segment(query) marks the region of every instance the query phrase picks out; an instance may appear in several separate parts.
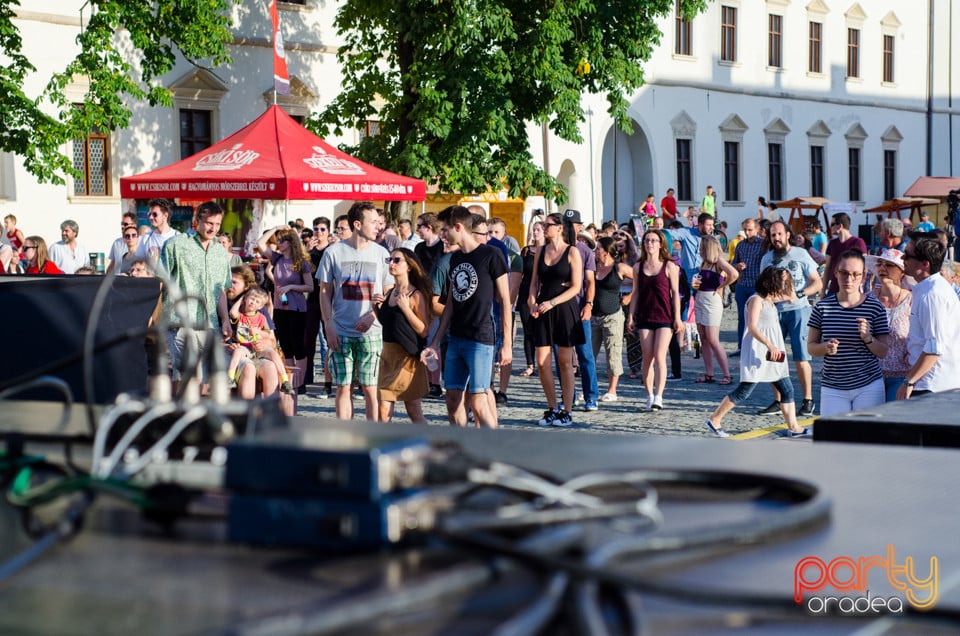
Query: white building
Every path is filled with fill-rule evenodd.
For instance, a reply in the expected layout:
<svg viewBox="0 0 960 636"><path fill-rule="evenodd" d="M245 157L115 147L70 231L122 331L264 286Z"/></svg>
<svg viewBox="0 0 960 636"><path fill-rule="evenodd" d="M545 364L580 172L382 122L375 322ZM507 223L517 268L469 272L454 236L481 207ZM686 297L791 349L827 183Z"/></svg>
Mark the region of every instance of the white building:
<svg viewBox="0 0 960 636"><path fill-rule="evenodd" d="M595 220L626 219L651 192L659 199L669 186L676 189L681 206L698 204L707 184L717 189L720 215L732 223L755 214L757 196L775 200L815 194L868 207L903 192L919 175L952 175L960 146L955 147L953 88L953 25L958 22L949 0L873 0L839 3L834 0L718 0L689 25L671 18L662 22L663 39L645 69L647 84L631 98L632 135L613 130L602 96L585 96L589 114L583 126L584 144L571 144L530 128L531 150L570 189L568 204ZM60 222L70 217L80 223L80 241L92 251L105 251L119 231L119 178L169 164L224 137L253 120L272 100L272 61L267 1L234 6L233 64L210 74L183 62L161 81L175 93L174 109L136 107L129 129L91 137L67 150L89 177L63 186L38 185L16 157L0 155L0 213L15 213L24 232L58 240ZM323 108L335 92L340 79L335 53L340 42L332 26L337 3L318 0L278 2L293 88L291 97L278 100L295 117ZM81 0L23 0L17 12L26 53L39 71L25 88L35 95L51 71L62 66L82 25ZM346 206L323 202L290 202L289 218L340 214ZM83 82L70 89L82 94Z"/></svg>

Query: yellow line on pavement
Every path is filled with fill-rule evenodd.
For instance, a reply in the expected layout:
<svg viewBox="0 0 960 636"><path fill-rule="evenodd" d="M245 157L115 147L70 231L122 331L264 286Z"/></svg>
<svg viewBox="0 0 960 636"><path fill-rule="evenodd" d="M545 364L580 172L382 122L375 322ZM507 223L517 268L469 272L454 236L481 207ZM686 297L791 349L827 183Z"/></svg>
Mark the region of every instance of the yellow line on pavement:
<svg viewBox="0 0 960 636"><path fill-rule="evenodd" d="M730 439L742 440L759 438L787 428L785 423L779 424L751 430L743 433L731 435ZM809 426L814 422L815 418L809 418L797 421L800 426Z"/></svg>

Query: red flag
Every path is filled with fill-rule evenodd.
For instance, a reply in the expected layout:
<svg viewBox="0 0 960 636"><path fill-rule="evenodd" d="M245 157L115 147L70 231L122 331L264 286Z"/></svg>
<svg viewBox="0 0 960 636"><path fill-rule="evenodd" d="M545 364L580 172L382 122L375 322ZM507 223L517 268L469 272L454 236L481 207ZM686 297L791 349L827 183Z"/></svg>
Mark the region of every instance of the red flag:
<svg viewBox="0 0 960 636"><path fill-rule="evenodd" d="M274 47L273 52L275 92L285 95L290 95L290 89L289 76L285 54L283 38L280 28L278 13L276 4L276 0L271 0L270 5L270 10L272 22Z"/></svg>

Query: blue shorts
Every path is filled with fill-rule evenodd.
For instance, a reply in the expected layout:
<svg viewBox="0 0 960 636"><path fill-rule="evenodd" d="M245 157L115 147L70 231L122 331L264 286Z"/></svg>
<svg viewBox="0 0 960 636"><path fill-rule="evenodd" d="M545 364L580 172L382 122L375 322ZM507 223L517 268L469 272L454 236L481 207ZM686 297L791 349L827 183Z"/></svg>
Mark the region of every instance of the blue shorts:
<svg viewBox="0 0 960 636"><path fill-rule="evenodd" d="M789 337L791 344L794 362L807 361L813 360L807 348L809 332L808 327L809 319L812 314L812 307L808 307L782 312L780 316L780 324L784 339Z"/></svg>
<svg viewBox="0 0 960 636"><path fill-rule="evenodd" d="M494 360L494 345L481 343L471 340L452 336L449 337L443 373L445 389L450 390L466 391L471 394L484 393L490 386L492 365Z"/></svg>

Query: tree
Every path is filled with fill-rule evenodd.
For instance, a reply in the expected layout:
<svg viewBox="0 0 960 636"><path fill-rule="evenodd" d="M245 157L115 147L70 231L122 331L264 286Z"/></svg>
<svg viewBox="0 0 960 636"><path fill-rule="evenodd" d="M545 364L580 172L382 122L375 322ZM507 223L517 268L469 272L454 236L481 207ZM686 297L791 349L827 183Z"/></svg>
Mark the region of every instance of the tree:
<svg viewBox="0 0 960 636"><path fill-rule="evenodd" d="M0 51L8 61L0 68L0 108L3 114L0 129L0 150L22 156L26 170L43 182L63 183L65 174L77 175L70 158L61 152L69 141L84 138L94 130L111 130L127 127L131 116L130 101L144 101L152 105L173 105L169 90L151 82L172 69L179 54L191 61L206 59L212 67L229 62L226 45L233 40L230 28L230 4L240 0L86 0L81 11L83 26L77 38L79 52L62 70L53 73L40 95L27 95L22 88L25 78L38 71L22 52L22 38L15 21L14 7L21 5L19 0L0 0ZM82 103L74 104L65 96L65 90L78 75L89 82L89 89Z"/></svg>
<svg viewBox="0 0 960 636"><path fill-rule="evenodd" d="M580 124L586 120L580 98L584 92L605 94L611 114L623 130L630 132L627 97L643 84L643 65L662 37L655 19L674 14L675 0L345 0L334 23L345 42L337 56L344 74L341 93L307 124L320 133L342 134L343 127L363 129L365 120L379 119L379 134L364 137L350 152L377 166L431 181L443 191L473 193L506 186L512 196L539 193L564 201L565 194L555 180L532 161L528 140L528 125L546 123L558 137L581 143ZM681 7L688 19L705 8L706 0L685 0Z"/></svg>

